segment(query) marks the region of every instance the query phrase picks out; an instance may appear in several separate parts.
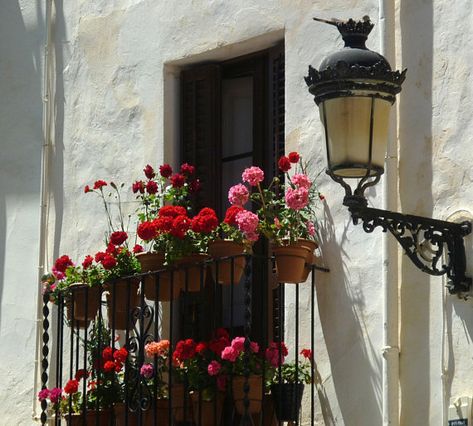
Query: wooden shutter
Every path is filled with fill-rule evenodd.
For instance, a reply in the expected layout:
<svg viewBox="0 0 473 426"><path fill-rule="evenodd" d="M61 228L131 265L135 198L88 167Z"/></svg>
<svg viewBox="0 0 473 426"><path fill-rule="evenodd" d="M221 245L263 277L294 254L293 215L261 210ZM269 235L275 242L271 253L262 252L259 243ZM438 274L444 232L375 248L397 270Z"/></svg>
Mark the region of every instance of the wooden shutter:
<svg viewBox="0 0 473 426"><path fill-rule="evenodd" d="M220 65L209 64L182 71L181 76L181 88L182 92L181 101L181 157L184 161L196 166L197 176L201 179L202 189L197 196L196 205L198 209L204 206L217 208L220 179L219 172L220 150L220 103Z"/></svg>
<svg viewBox="0 0 473 426"><path fill-rule="evenodd" d="M279 174L282 179L284 175L280 173L277 164L278 159L285 153L285 66L284 45L282 44L272 48L269 54L270 86L271 124L270 135L272 147L271 151L273 155L272 167L273 177ZM281 291L277 288L272 290L272 337L274 341L284 340L284 291Z"/></svg>

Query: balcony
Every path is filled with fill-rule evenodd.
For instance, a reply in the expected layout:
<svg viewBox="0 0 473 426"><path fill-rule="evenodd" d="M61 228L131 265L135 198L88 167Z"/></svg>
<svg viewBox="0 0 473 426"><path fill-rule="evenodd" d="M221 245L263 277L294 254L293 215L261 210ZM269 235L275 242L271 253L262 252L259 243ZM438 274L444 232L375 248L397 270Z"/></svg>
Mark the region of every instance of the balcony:
<svg viewBox="0 0 473 426"><path fill-rule="evenodd" d="M194 260L176 267L138 274L110 282L100 287L73 286L67 297L62 296L52 305L49 293L44 293L43 322L41 424L65 425L248 425L315 424L316 366L312 355L314 351L315 269L325 269L306 263L304 274L308 278L299 284L281 284L274 258L254 255L241 255L217 259Z"/></svg>

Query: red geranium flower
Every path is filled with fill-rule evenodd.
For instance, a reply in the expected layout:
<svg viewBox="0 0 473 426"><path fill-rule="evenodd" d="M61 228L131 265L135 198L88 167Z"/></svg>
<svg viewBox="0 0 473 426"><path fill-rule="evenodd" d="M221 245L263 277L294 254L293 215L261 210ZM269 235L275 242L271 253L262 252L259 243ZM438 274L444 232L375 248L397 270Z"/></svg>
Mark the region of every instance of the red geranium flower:
<svg viewBox="0 0 473 426"><path fill-rule="evenodd" d="M179 341L176 346L176 348L173 354L173 358L180 361L184 361L191 358L195 355L196 351L196 345L193 339L187 339L185 340Z"/></svg>
<svg viewBox="0 0 473 426"><path fill-rule="evenodd" d="M87 378L89 374L86 369L78 369L75 375L75 379L78 380L82 379L83 378Z"/></svg>
<svg viewBox="0 0 473 426"><path fill-rule="evenodd" d="M72 394L77 392L78 390L79 383L78 380L74 379L70 379L66 384L64 388L64 392L68 394Z"/></svg>
<svg viewBox="0 0 473 426"><path fill-rule="evenodd" d="M102 358L106 361L112 361L113 359L113 349L109 346L107 346L107 347L103 349L102 354Z"/></svg>
<svg viewBox="0 0 473 426"><path fill-rule="evenodd" d="M144 251L144 249L141 245L137 244L136 243L132 250L134 254L140 253Z"/></svg>
<svg viewBox="0 0 473 426"><path fill-rule="evenodd" d="M303 349L300 353L307 359L312 360L312 351L309 349Z"/></svg>
<svg viewBox="0 0 473 426"><path fill-rule="evenodd" d="M111 361L107 361L104 363L103 370L107 373L114 372L115 370L115 362Z"/></svg>
<svg viewBox="0 0 473 426"><path fill-rule="evenodd" d="M180 239L184 238L185 234L189 229L191 226L191 220L187 216L181 215L179 216L178 216L174 219L172 227L170 231L171 235Z"/></svg>
<svg viewBox="0 0 473 426"><path fill-rule="evenodd" d="M148 164L143 170L143 171L145 175L148 179L152 179L155 175L155 172L152 166Z"/></svg>
<svg viewBox="0 0 473 426"><path fill-rule="evenodd" d="M162 207L161 207L158 213L159 217L169 217L174 218L181 215L187 215L187 212L185 208L181 206L164 206Z"/></svg>
<svg viewBox="0 0 473 426"><path fill-rule="evenodd" d="M291 169L291 164L289 158L285 156L283 156L279 159L278 164L279 169L283 172L286 172Z"/></svg>
<svg viewBox="0 0 473 426"><path fill-rule="evenodd" d="M121 363L124 363L126 360L128 356L128 351L125 349L127 348L122 347L114 352L113 357L115 360Z"/></svg>
<svg viewBox="0 0 473 426"><path fill-rule="evenodd" d="M156 237L156 228L153 222L143 222L138 226L137 231L139 237L144 240L147 241L151 240Z"/></svg>
<svg viewBox="0 0 473 426"><path fill-rule="evenodd" d="M165 178L167 178L171 176L173 171L172 172L172 167L168 164L164 164L159 167L160 175Z"/></svg>
<svg viewBox="0 0 473 426"><path fill-rule="evenodd" d="M108 253L107 252L101 261L102 266L103 264L104 269L109 270L116 266L117 265L117 261L116 260L111 254Z"/></svg>
<svg viewBox="0 0 473 426"><path fill-rule="evenodd" d="M107 183L105 181L101 180L97 180L94 184L94 185L93 189L96 190L102 188L102 187L107 185Z"/></svg>
<svg viewBox="0 0 473 426"><path fill-rule="evenodd" d="M158 233L166 233L171 231L173 224L173 218L168 216L162 216L164 217L159 217L153 221Z"/></svg>
<svg viewBox="0 0 473 426"><path fill-rule="evenodd" d="M325 196L323 194L319 194L319 198L322 202L323 201L325 200Z"/></svg>
<svg viewBox="0 0 473 426"><path fill-rule="evenodd" d="M240 212L244 210L243 207L234 205L228 208L225 215L224 222L225 223L232 226L236 225L236 220L235 222L236 215Z"/></svg>
<svg viewBox="0 0 473 426"><path fill-rule="evenodd" d="M71 266L75 266L69 256L65 255L64 255L56 259L54 266L55 269L60 272L65 273L66 269Z"/></svg>
<svg viewBox="0 0 473 426"><path fill-rule="evenodd" d="M87 269L92 265L93 261L94 260L92 256L88 255L87 255L82 263L82 267L85 269Z"/></svg>
<svg viewBox="0 0 473 426"><path fill-rule="evenodd" d="M115 231L117 232L113 232L110 236L110 242L115 245L121 245L128 237L127 233L122 231Z"/></svg>
<svg viewBox="0 0 473 426"><path fill-rule="evenodd" d="M118 251L114 244L110 243L107 246L105 253L110 255L114 256L119 253L118 252ZM105 259L105 256L103 256L102 261L104 257Z"/></svg>
<svg viewBox="0 0 473 426"><path fill-rule="evenodd" d="M218 219L214 210L209 208L203 208L192 220L192 230L195 232L209 233L216 229L218 225Z"/></svg>
<svg viewBox="0 0 473 426"><path fill-rule="evenodd" d="M184 175L179 173L177 173L170 177L170 179L171 183L174 188L179 188L183 186L184 186L185 182L186 179Z"/></svg>
<svg viewBox="0 0 473 426"><path fill-rule="evenodd" d="M181 173L188 176L194 174L195 172L195 167L187 163L183 163L180 169Z"/></svg>
<svg viewBox="0 0 473 426"><path fill-rule="evenodd" d="M137 181L132 184L132 189L133 193L135 193L139 192L142 194L143 194L145 189L145 185L143 181Z"/></svg>
<svg viewBox="0 0 473 426"><path fill-rule="evenodd" d="M88 185L87 184L84 188L84 193L92 192L91 191L90 186Z"/></svg>
<svg viewBox="0 0 473 426"><path fill-rule="evenodd" d="M300 159L300 155L296 152L291 152L288 154L288 158L291 163L298 163Z"/></svg>
<svg viewBox="0 0 473 426"><path fill-rule="evenodd" d="M149 194L156 194L158 191L158 186L156 182L151 180L146 184L146 189Z"/></svg>
<svg viewBox="0 0 473 426"><path fill-rule="evenodd" d="M208 347L206 343L204 342L199 342L196 346L195 351L200 354L200 353L204 352L207 348Z"/></svg>

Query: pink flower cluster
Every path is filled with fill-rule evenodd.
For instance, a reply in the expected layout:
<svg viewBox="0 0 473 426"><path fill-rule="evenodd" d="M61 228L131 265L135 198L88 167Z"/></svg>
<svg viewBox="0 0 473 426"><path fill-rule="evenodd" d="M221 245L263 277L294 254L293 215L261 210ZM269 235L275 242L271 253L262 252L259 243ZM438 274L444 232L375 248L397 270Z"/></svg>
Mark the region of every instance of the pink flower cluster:
<svg viewBox="0 0 473 426"><path fill-rule="evenodd" d="M230 346L228 346L222 351L221 356L222 359L232 362L235 362L239 355L244 352L245 346L245 337L235 337L232 341ZM254 353L259 353L259 345L255 342L250 342L250 351Z"/></svg>
<svg viewBox="0 0 473 426"><path fill-rule="evenodd" d="M144 363L140 369L140 373L145 379L149 379L153 377L154 373L154 369L152 364L148 363L145 364Z"/></svg>
<svg viewBox="0 0 473 426"><path fill-rule="evenodd" d="M288 207L295 210L300 210L307 206L309 199L309 192L307 188L303 187L300 187L296 189L288 188L285 195L285 200Z"/></svg>
<svg viewBox="0 0 473 426"><path fill-rule="evenodd" d="M294 174L291 179L291 182L296 186L308 189L311 187L312 183L306 174Z"/></svg>
<svg viewBox="0 0 473 426"><path fill-rule="evenodd" d="M288 354L288 350L284 342L279 343L277 342L271 342L270 346L266 350L265 355L266 359L270 364L272 366L276 368L283 364L285 360L285 358Z"/></svg>
<svg viewBox="0 0 473 426"><path fill-rule="evenodd" d="M245 236L248 240L253 241L257 241L259 237L257 232L257 228L259 223L259 219L257 214L251 212L246 210L241 210L235 217L235 221L239 229Z"/></svg>
<svg viewBox="0 0 473 426"><path fill-rule="evenodd" d="M243 181L248 183L252 186L256 186L261 182L264 180L264 172L259 167L253 166L252 167L245 169L242 174L242 179Z"/></svg>
<svg viewBox="0 0 473 426"><path fill-rule="evenodd" d="M216 360L212 360L209 364L207 369L210 376L215 376L219 373L221 368L221 364L217 361Z"/></svg>
<svg viewBox="0 0 473 426"><path fill-rule="evenodd" d="M228 195L228 199L231 204L236 206L240 206L242 207L248 202L249 196L249 192L246 186L242 184L238 184L233 186L229 189Z"/></svg>

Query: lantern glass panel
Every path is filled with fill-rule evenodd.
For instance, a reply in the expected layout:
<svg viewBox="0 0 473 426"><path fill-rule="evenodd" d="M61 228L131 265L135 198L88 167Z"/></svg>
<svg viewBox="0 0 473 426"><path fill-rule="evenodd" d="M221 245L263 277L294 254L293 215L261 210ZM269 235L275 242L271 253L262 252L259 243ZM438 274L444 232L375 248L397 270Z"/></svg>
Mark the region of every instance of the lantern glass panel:
<svg viewBox="0 0 473 426"><path fill-rule="evenodd" d="M378 174L384 170L384 161L386 150L391 102L378 98L361 96L343 97L330 99L323 102L319 109L322 122L326 124L326 133L329 164L328 166L334 174L343 177L359 178L367 175L368 171L370 176ZM373 112L373 134L371 160L371 171L370 166L370 127L372 110Z"/></svg>

